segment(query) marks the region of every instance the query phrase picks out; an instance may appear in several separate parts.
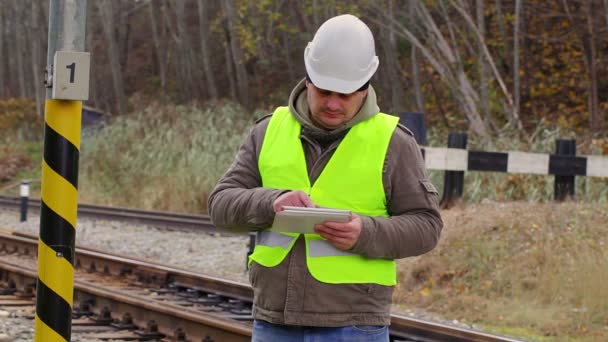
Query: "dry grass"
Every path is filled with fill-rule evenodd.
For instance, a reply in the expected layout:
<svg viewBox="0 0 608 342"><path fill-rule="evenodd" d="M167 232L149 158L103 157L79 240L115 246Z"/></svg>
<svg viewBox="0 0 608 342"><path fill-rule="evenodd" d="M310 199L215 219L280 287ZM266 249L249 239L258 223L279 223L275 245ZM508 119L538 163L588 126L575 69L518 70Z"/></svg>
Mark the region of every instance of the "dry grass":
<svg viewBox="0 0 608 342"><path fill-rule="evenodd" d="M128 116L121 116L93 136L85 133L81 149L79 194L81 202L169 211L201 213L205 212L209 192L231 163L238 148L253 123L252 115L236 104L228 103L207 104L204 108L195 105L181 106L153 104Z"/></svg>
<svg viewBox="0 0 608 342"><path fill-rule="evenodd" d="M410 307L421 308L442 316L480 325L499 332L522 335L515 330L523 328L530 334L527 338L540 340L544 336L554 340L593 341L608 340L608 242L606 233L608 226L608 204L569 203L557 204L553 203L543 204L521 202L501 203L487 201L462 209L444 210L445 229L439 246L432 252L424 256L400 261L400 284L395 297L396 301Z"/></svg>

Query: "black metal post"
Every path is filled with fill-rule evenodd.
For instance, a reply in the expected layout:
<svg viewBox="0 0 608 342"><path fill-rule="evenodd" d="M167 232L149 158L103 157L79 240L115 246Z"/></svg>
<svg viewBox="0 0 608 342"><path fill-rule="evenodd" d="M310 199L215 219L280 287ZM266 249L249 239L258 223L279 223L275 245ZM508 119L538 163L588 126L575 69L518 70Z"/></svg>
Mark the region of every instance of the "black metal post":
<svg viewBox="0 0 608 342"><path fill-rule="evenodd" d="M20 189L20 196L21 200L20 205L20 222L25 222L27 219L28 202L29 196L29 183L31 183L27 180L25 180L21 182Z"/></svg>
<svg viewBox="0 0 608 342"><path fill-rule="evenodd" d="M427 145L427 132L426 125L423 113L411 112L404 112L399 114L400 123L405 126L413 132L417 143L422 146Z"/></svg>
<svg viewBox="0 0 608 342"><path fill-rule="evenodd" d="M575 195L575 175L555 175L554 190L554 199L557 201L563 201L569 198L573 198ZM576 141L573 139L556 139L556 148L555 155L576 155Z"/></svg>
<svg viewBox="0 0 608 342"><path fill-rule="evenodd" d="M449 208L454 206L457 202L461 201L463 196L464 176L464 171L445 171L444 176L444 182L443 195L439 205L443 208ZM466 149L467 145L467 133L449 133L448 140L448 148L453 148Z"/></svg>

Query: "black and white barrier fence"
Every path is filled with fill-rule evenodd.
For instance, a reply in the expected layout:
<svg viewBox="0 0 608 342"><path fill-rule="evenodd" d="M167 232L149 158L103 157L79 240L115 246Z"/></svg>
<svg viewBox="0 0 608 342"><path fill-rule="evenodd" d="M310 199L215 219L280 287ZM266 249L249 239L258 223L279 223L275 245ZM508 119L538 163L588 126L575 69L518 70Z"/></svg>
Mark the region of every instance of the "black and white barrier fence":
<svg viewBox="0 0 608 342"><path fill-rule="evenodd" d="M448 207L463 197L464 171L482 171L550 175L555 175L554 200L562 200L575 195L575 176L608 177L608 157L598 156L577 156L575 140L556 139L556 149L555 154L532 153L515 151L503 152L491 152L466 150L466 133L451 133L448 140L448 148L423 147L426 168L430 170L445 170L443 198L441 202L443 207Z"/></svg>
<svg viewBox="0 0 608 342"><path fill-rule="evenodd" d="M400 122L413 132L425 158L426 168L430 170L445 170L443 192L441 206L445 208L450 207L462 199L464 187L464 171L482 171L547 175L555 175L554 192L554 199L560 201L575 195L575 176L602 177L608 177L608 156L576 156L576 140L566 139L556 139L555 154L546 154L515 151L501 152L492 152L467 150L467 135L463 133L449 133L447 148L426 147L426 127L423 115L419 113L400 113Z"/></svg>

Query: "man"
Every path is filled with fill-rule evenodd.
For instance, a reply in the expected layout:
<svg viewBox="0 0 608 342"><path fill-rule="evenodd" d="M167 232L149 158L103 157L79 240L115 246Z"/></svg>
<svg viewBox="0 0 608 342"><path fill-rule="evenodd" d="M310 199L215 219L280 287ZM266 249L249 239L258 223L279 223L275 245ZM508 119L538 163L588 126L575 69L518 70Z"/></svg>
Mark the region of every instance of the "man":
<svg viewBox="0 0 608 342"><path fill-rule="evenodd" d="M391 298L396 280L395 259L423 254L435 248L443 225L437 206L437 192L426 176L422 156L411 132L398 124L397 118L379 112L373 87L369 83L379 64L371 31L362 21L351 15L341 15L328 20L320 27L304 53L307 76L291 93L288 107L278 107L272 115L259 120L241 147L233 164L216 186L209 198L210 216L217 227L243 231L257 230L256 248L250 258L250 281L254 290L254 314L253 341L388 341ZM350 210L352 214L348 222L327 222L315 226L315 234L276 233L267 230L272 224L276 212L283 210L283 206L324 207Z"/></svg>

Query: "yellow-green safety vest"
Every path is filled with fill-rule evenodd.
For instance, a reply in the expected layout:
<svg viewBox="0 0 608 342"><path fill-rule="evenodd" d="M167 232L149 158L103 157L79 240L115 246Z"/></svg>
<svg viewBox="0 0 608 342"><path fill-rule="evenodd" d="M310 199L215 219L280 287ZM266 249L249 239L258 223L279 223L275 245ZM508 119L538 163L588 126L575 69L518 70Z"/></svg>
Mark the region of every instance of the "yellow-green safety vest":
<svg viewBox="0 0 608 342"><path fill-rule="evenodd" d="M385 157L392 134L398 124L398 118L379 112L371 118L352 127L341 142L314 184L310 184L304 152L300 138L301 124L295 120L288 107L278 107L273 114L266 131L258 162L263 187L303 191L309 195L315 204L324 207L350 210L355 213L368 216L389 216L386 207L386 197L383 185L383 170ZM318 234L304 234L306 245L306 260L309 271L314 278L321 282L330 283L375 283L388 286L396 284L396 266L394 261L389 259L370 258L336 248ZM267 267L273 267L279 264L288 254L300 234L296 233L280 233L263 230L258 233L254 252L250 255L249 264L253 261Z"/></svg>

